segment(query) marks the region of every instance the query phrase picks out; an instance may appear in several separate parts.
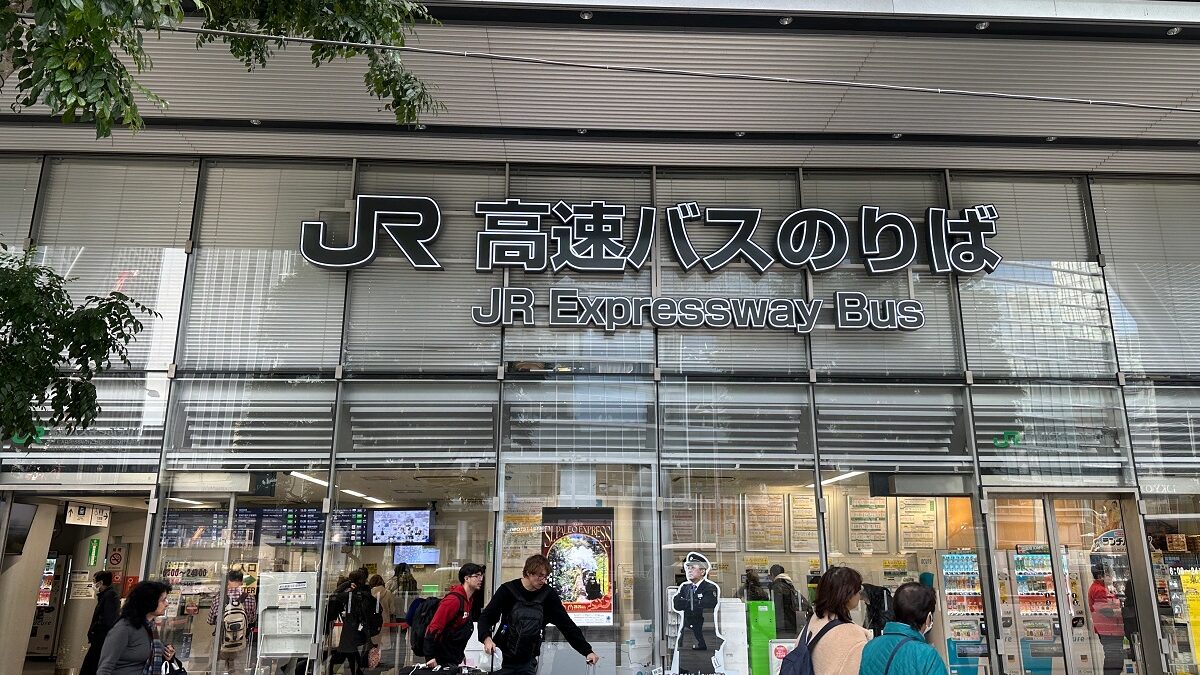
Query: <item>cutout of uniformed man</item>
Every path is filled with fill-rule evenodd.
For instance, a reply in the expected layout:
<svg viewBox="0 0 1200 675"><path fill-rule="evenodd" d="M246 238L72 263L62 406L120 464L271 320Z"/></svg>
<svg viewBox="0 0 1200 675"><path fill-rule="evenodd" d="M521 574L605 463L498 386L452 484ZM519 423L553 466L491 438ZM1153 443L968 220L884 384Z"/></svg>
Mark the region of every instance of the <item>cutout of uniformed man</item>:
<svg viewBox="0 0 1200 675"><path fill-rule="evenodd" d="M722 672L714 663L713 657L720 649L720 643L723 639L717 623L717 613L720 597L720 587L707 578L711 565L705 556L696 552L689 552L683 562L683 570L687 580L679 588L672 601L673 609L681 615L681 628L675 644L676 659L679 673L709 674Z"/></svg>

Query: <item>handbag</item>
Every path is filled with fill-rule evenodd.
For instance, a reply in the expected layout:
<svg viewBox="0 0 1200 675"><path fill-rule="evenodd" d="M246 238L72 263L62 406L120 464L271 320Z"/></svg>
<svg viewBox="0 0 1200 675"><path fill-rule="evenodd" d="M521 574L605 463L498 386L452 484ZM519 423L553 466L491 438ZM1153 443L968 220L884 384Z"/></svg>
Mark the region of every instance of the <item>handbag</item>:
<svg viewBox="0 0 1200 675"><path fill-rule="evenodd" d="M378 668L381 660L381 649L379 645L374 645L368 650L366 659L368 668Z"/></svg>
<svg viewBox="0 0 1200 675"><path fill-rule="evenodd" d="M163 663L161 669L161 675L187 675L187 672L182 663L178 657L173 657L172 659Z"/></svg>

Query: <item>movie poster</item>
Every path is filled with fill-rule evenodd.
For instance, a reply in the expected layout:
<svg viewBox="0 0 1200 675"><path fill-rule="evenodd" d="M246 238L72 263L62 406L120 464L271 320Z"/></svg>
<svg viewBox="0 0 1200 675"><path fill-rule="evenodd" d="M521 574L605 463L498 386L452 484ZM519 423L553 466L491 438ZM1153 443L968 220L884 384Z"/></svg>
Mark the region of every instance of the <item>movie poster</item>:
<svg viewBox="0 0 1200 675"><path fill-rule="evenodd" d="M544 509L543 515L542 552L550 561L551 573L548 582L559 594L567 611L579 626L612 626L614 621L613 568L613 517L611 509Z"/></svg>

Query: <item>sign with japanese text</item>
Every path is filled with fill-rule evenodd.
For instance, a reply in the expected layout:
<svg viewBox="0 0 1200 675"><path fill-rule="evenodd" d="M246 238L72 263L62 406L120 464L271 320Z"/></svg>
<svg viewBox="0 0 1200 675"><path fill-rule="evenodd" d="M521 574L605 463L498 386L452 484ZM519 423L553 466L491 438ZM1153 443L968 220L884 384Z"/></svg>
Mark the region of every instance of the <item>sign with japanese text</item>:
<svg viewBox="0 0 1200 675"><path fill-rule="evenodd" d="M837 213L817 208L799 209L781 220L768 247L753 239L761 225L762 208L703 208L694 200L664 208L666 242L682 270L702 269L708 275L740 260L761 275L775 266L817 274L834 269L850 258L853 243L864 269L872 275L899 273L913 265L923 247L930 273L967 275L994 271L1003 258L987 241L996 235L999 215L994 205L973 206L954 219L945 208L927 208L923 234L910 217L866 204L859 209L856 233ZM623 328L651 327L780 329L802 334L812 331L822 310L832 311L835 328L852 330L913 331L925 326L924 306L916 298L873 298L854 290L837 290L828 308L824 299L781 297L728 298L586 295L572 288L554 288L540 300L531 288L507 286L492 288L486 303L472 308L472 319L478 326L534 325L534 305L547 306L551 327L595 327L610 331ZM483 274L502 269L534 274L572 272L618 275L642 270L649 261L659 220L658 207L642 206L632 215L624 205L596 201L568 204L509 199L476 202L474 212L484 223L476 236L475 269ZM359 195L349 246L331 246L323 220L301 223L300 252L311 264L328 269L352 269L372 263L378 252L378 234L381 229L418 271L444 269L430 247L442 230L441 207L430 197ZM697 250L691 233L700 227L725 229L725 243L712 250Z"/></svg>

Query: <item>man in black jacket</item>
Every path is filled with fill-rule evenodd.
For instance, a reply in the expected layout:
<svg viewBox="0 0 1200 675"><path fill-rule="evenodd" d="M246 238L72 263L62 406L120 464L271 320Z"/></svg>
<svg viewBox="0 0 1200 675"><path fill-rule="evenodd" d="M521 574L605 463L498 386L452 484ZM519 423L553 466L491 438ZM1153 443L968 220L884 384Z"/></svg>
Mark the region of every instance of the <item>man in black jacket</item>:
<svg viewBox="0 0 1200 675"><path fill-rule="evenodd" d="M546 624L554 624L562 633L572 647L587 659L588 664L594 664L600 659L565 609L557 592L546 584L551 569L547 557L535 554L526 560L521 579L511 580L498 587L481 615L479 623L479 637L487 654L493 654L498 645L503 655L503 667L496 675L534 675L537 671L537 662ZM499 621L502 626L493 641L493 631Z"/></svg>
<svg viewBox="0 0 1200 675"><path fill-rule="evenodd" d="M716 642L720 637L716 623L716 615L720 598L720 588L706 577L711 566L707 558L700 553L692 552L685 557L683 568L688 580L681 584L672 601L673 608L681 617L681 630L676 639L679 672L696 673L714 673L713 656L720 648ZM694 641L690 649L684 649L682 637L685 632L690 632ZM710 638L714 644L708 645Z"/></svg>
<svg viewBox="0 0 1200 675"><path fill-rule="evenodd" d="M80 670L80 675L96 675L103 645L109 631L117 621L119 617L120 603L117 591L113 585L113 575L111 571L103 570L95 573L93 579L97 602L87 634L89 646Z"/></svg>

